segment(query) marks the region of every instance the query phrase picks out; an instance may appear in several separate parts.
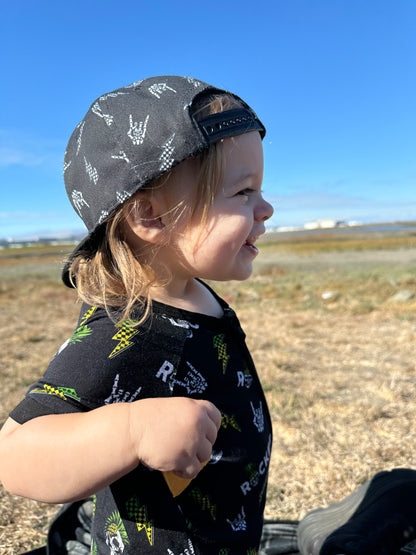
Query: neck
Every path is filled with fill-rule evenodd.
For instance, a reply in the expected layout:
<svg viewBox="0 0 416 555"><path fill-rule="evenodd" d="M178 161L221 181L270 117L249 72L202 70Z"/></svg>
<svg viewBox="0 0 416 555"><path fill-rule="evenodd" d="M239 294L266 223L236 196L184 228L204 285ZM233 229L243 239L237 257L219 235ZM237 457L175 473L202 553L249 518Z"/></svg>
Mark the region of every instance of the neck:
<svg viewBox="0 0 416 555"><path fill-rule="evenodd" d="M173 279L167 286L161 287L153 287L150 291L150 295L153 300L178 308L198 313L216 317L221 317L223 314L223 309L216 299L208 289L194 278L187 280L183 280Z"/></svg>

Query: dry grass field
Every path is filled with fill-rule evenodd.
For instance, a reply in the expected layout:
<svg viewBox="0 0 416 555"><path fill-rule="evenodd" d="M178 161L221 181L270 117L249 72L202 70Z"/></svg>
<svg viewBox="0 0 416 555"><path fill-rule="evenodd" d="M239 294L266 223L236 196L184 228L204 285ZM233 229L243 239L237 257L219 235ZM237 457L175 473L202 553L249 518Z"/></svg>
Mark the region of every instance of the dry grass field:
<svg viewBox="0 0 416 555"><path fill-rule="evenodd" d="M274 426L274 442L266 518L299 519L309 510L341 499L378 471L398 467L416 467L414 412L416 397L415 381L416 313L416 232L381 236L356 234L352 237L325 235L303 238L264 240L254 275L245 283L216 284L216 288L236 309L248 336L248 341L267 395ZM43 371L54 352L71 333L78 310L73 293L59 283L59 268L63 254L58 247L0 252L0 423L5 420L9 411L23 396L28 385ZM20 554L44 542L47 525L58 508L11 496L0 488L0 554Z"/></svg>

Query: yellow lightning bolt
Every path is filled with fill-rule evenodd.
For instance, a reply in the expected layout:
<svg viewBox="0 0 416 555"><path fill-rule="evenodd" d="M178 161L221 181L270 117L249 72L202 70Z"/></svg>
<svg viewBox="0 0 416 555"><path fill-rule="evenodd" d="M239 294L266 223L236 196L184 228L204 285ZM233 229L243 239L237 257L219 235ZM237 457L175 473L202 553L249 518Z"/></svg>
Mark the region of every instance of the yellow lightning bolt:
<svg viewBox="0 0 416 555"><path fill-rule="evenodd" d="M224 334L220 334L215 336L214 335L213 344L218 350L218 360L222 360L223 370L223 374L225 374L226 369L229 357L229 355L227 355L226 348L226 344L224 343L224 339L225 335Z"/></svg>
<svg viewBox="0 0 416 555"><path fill-rule="evenodd" d="M44 383L43 388L36 388L31 390L32 393L45 393L51 395L55 395L59 396L65 400L66 400L66 398L63 392L56 388L50 385Z"/></svg>
<svg viewBox="0 0 416 555"><path fill-rule="evenodd" d="M86 320L88 320L92 315L96 309L95 305L94 307L93 305L83 316L78 327L80 327L85 324Z"/></svg>
<svg viewBox="0 0 416 555"><path fill-rule="evenodd" d="M145 529L148 540L150 545L153 545L153 528L152 523L151 521L147 522L141 523L137 522L137 528L139 532L143 529Z"/></svg>
<svg viewBox="0 0 416 555"><path fill-rule="evenodd" d="M129 518L131 518L135 520L139 532L143 529L145 530L150 545L153 545L153 521L148 519L146 507L144 504L139 507L138 499L132 497L127 503L127 509Z"/></svg>
<svg viewBox="0 0 416 555"><path fill-rule="evenodd" d="M110 354L108 358L112 358L120 353L124 350L134 344L130 339L139 332L137 328L133 328L127 324L123 324L121 328L112 338L114 340L119 341L119 342Z"/></svg>
<svg viewBox="0 0 416 555"><path fill-rule="evenodd" d="M148 520L146 508L145 506L141 506L137 511L135 517L136 515L136 521L138 532L139 532L143 529L145 530L150 545L153 545L153 522L150 520Z"/></svg>
<svg viewBox="0 0 416 555"><path fill-rule="evenodd" d="M221 417L221 426L226 429L229 425L231 426L238 431L241 432L241 429L234 415L228 415L222 412Z"/></svg>

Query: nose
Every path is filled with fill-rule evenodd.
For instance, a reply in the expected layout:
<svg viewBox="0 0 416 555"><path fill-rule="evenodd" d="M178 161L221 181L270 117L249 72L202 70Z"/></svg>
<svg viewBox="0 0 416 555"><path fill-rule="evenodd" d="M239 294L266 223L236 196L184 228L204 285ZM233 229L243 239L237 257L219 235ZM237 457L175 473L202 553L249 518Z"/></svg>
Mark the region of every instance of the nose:
<svg viewBox="0 0 416 555"><path fill-rule="evenodd" d="M258 221L265 221L269 219L273 214L274 210L271 204L267 202L262 196L258 204L256 205L255 210L255 219Z"/></svg>

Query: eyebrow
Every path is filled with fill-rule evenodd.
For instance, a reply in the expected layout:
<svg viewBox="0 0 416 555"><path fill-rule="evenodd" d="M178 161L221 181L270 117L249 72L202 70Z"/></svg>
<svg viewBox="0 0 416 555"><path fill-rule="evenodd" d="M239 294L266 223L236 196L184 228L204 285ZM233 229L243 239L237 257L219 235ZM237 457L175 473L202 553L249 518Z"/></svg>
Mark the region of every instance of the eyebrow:
<svg viewBox="0 0 416 555"><path fill-rule="evenodd" d="M233 180L235 184L237 184L244 180L252 178L255 178L259 175L256 173L252 173L254 172L246 171L248 172L243 172L240 174L235 176Z"/></svg>
<svg viewBox="0 0 416 555"><path fill-rule="evenodd" d="M248 171L247 172L241 173L241 174L238 178L238 180L242 180L247 179L247 178L256 176L258 174Z"/></svg>

